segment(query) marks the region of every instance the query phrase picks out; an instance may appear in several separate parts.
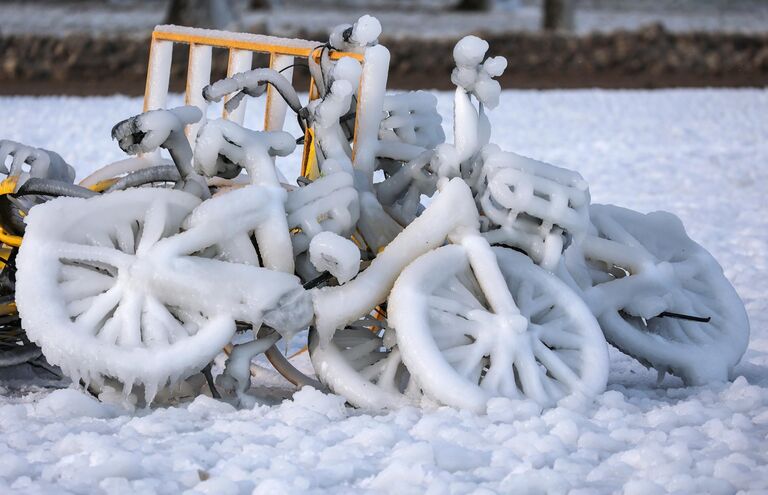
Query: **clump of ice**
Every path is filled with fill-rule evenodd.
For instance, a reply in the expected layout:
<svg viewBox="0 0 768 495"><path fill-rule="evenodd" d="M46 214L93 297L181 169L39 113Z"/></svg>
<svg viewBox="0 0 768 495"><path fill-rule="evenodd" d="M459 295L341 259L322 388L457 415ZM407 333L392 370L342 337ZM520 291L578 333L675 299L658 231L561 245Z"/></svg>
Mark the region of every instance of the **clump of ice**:
<svg viewBox="0 0 768 495"><path fill-rule="evenodd" d="M35 414L43 416L54 417L59 418L68 417L114 418L124 412L112 405L100 401L77 390L70 388L66 388L53 391L35 405Z"/></svg>
<svg viewBox="0 0 768 495"><path fill-rule="evenodd" d="M353 25L346 24L335 27L330 36L329 41L332 46L338 50L354 52L362 52L366 47L375 45L382 30L381 25L377 18L369 15L364 15L357 20Z"/></svg>
<svg viewBox="0 0 768 495"><path fill-rule="evenodd" d="M309 245L310 261L319 272L328 271L341 283L345 283L352 279L358 272L360 267L360 250L352 241L331 232L322 232L313 238Z"/></svg>
<svg viewBox="0 0 768 495"><path fill-rule="evenodd" d="M425 149L431 149L445 140L445 135L441 125L442 119L436 109L437 99L433 94L425 91L402 93L386 95L383 108L385 116L380 125L379 136L382 141L381 146L381 156L387 156L391 153L390 149L398 149L397 141L421 147Z"/></svg>
<svg viewBox="0 0 768 495"><path fill-rule="evenodd" d="M476 96L479 101L491 109L495 108L498 104L501 88L499 83L492 78L501 76L507 65L506 59L500 56L489 58L484 62L482 62L489 47L487 42L475 36L470 35L463 38L454 47L453 54L456 66L452 73L451 78L453 83Z"/></svg>
<svg viewBox="0 0 768 495"><path fill-rule="evenodd" d="M349 57L341 57L333 67L331 76L334 81L338 81L343 80L348 82L353 89L357 90L359 83L362 72L362 67L356 59Z"/></svg>
<svg viewBox="0 0 768 495"><path fill-rule="evenodd" d="M332 232L336 234L347 236L352 233L359 218L358 192L354 187L351 171L344 168L335 159L328 159L323 163L324 175L306 186L289 192L286 201L286 209L289 227L293 233L292 238L294 255L298 255L306 251L313 237L322 232ZM347 164L351 169L351 164Z"/></svg>
<svg viewBox="0 0 768 495"><path fill-rule="evenodd" d="M348 109L351 101L351 97L353 93L353 88L349 81L342 79L338 79L333 82L329 93L323 100L318 102L314 114L315 121L321 128L328 128L338 123L340 117L344 115Z"/></svg>

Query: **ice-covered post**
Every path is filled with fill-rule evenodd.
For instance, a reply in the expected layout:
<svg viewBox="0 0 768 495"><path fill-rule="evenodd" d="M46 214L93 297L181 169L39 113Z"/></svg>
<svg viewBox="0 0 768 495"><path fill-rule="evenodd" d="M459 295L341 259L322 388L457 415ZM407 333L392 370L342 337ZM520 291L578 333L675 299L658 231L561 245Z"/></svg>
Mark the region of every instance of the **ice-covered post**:
<svg viewBox="0 0 768 495"><path fill-rule="evenodd" d="M270 85L267 89L267 94L265 115L264 130L271 131L282 130L288 106L284 98L280 96L276 89ZM272 53L270 59L270 68L274 69L284 76L287 81L291 82L293 77L293 71L294 57L292 56Z"/></svg>
<svg viewBox="0 0 768 495"><path fill-rule="evenodd" d="M229 56L227 73L227 77L231 77L239 73L250 71L252 67L253 51L236 49L232 48L229 52ZM233 96L227 95L225 98L225 107L223 111L223 118L227 119L242 125L244 121L246 105L246 101L241 101L237 107L230 111L227 110L226 103Z"/></svg>
<svg viewBox="0 0 768 495"><path fill-rule="evenodd" d="M210 82L212 51L212 47L205 45L199 45L190 43L189 58L185 98L185 104L198 107L201 111L205 117L208 103L203 96L202 91ZM185 131L191 147L194 150L196 136L201 124L200 122L196 122L188 125Z"/></svg>
<svg viewBox="0 0 768 495"><path fill-rule="evenodd" d="M150 54L149 58L147 79L143 109L145 111L165 108L168 90L172 58L173 42L168 41L158 40L153 37L150 47Z"/></svg>

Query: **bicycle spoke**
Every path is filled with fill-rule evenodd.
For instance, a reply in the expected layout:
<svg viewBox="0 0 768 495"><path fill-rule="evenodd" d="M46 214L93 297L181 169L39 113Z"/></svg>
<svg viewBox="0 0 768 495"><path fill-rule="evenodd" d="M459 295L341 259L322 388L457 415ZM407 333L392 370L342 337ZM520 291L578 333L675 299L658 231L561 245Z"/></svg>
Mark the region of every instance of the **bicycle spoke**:
<svg viewBox="0 0 768 495"><path fill-rule="evenodd" d="M479 331L477 322L464 318L451 312L445 312L431 308L429 314L431 319L436 320L441 326L440 331L435 333L435 339L453 339L457 338L462 339L466 336L470 336L474 338L478 336Z"/></svg>
<svg viewBox="0 0 768 495"><path fill-rule="evenodd" d="M395 381L398 369L401 365L401 361L397 352L393 351L385 358L381 360L383 367L379 376L375 383L386 390L395 391L399 391Z"/></svg>
<svg viewBox="0 0 768 495"><path fill-rule="evenodd" d="M120 287L114 286L105 292L89 299L89 305L75 320L75 324L81 329L85 330L92 335L96 334L99 323L112 311L113 311L120 301L122 291Z"/></svg>
<svg viewBox="0 0 768 495"><path fill-rule="evenodd" d="M537 337L544 343L557 348L567 348L576 350L582 348L582 337L576 334L567 331L557 326L549 324L543 325L529 324L529 328L536 330Z"/></svg>
<svg viewBox="0 0 768 495"><path fill-rule="evenodd" d="M158 323L164 326L167 335L167 339L170 344L180 341L189 336L187 330L179 320L173 316L166 306L161 303L158 299L151 295L148 295L145 302L147 306L147 312L152 313Z"/></svg>
<svg viewBox="0 0 768 495"><path fill-rule="evenodd" d="M91 273L83 274L82 280L70 280L60 283L59 285L63 298L68 301L73 301L95 296L110 289L116 282L114 278L94 271L86 270Z"/></svg>
<svg viewBox="0 0 768 495"><path fill-rule="evenodd" d="M480 373L477 373L477 366L483 363L485 357L489 354L486 346L474 343L468 350L463 358L459 359L457 369L458 373L468 379L476 383ZM476 372L478 376L474 379L471 379L475 374Z"/></svg>
<svg viewBox="0 0 768 495"><path fill-rule="evenodd" d="M113 316L107 319L102 327L97 334L97 338L102 342L113 346L117 342L121 329L121 323L119 318L113 315Z"/></svg>
<svg viewBox="0 0 768 495"><path fill-rule="evenodd" d="M437 290L435 295L444 296L449 295L459 300L465 305L474 309L485 309L474 293L467 287L456 277L452 277L448 283L446 288Z"/></svg>
<svg viewBox="0 0 768 495"><path fill-rule="evenodd" d="M161 239L165 231L168 213L167 205L162 201L155 201L150 205L145 214L142 235L136 250L137 254L142 254Z"/></svg>
<svg viewBox="0 0 768 495"><path fill-rule="evenodd" d="M530 318L530 307L533 300L534 292L534 287L529 281L523 280L519 283L515 301L517 305L520 309L522 314Z"/></svg>
<svg viewBox="0 0 768 495"><path fill-rule="evenodd" d="M134 291L128 291L122 299L120 306L116 312L116 316L120 318L122 322L122 331L119 338L120 344L124 346L139 346L142 341L141 327L142 303L142 299L141 295Z"/></svg>
<svg viewBox="0 0 768 495"><path fill-rule="evenodd" d="M342 351L348 361L353 362L365 357L381 347L381 342L377 339L361 343Z"/></svg>
<svg viewBox="0 0 768 495"><path fill-rule="evenodd" d="M95 262L105 264L120 269L128 268L132 260L132 256L125 254L114 248L91 246L77 244L66 242L58 242L51 247L57 254L59 259L78 262L91 263Z"/></svg>
<svg viewBox="0 0 768 495"><path fill-rule="evenodd" d="M534 341L532 345L535 356L547 369L552 376L563 383L572 388L578 388L579 378L557 355L557 354L542 343L538 341Z"/></svg>
<svg viewBox="0 0 768 495"><path fill-rule="evenodd" d="M134 254L135 234L130 224L121 223L116 226L116 233L117 247L123 252L129 254Z"/></svg>
<svg viewBox="0 0 768 495"><path fill-rule="evenodd" d="M385 359L380 359L356 371L365 379L373 383L376 383L377 378L381 375L386 365Z"/></svg>
<svg viewBox="0 0 768 495"><path fill-rule="evenodd" d="M524 309L521 305L521 312L530 320L531 320L539 316L545 311L550 310L554 305L551 296L544 294L530 301L529 306Z"/></svg>
<svg viewBox="0 0 768 495"><path fill-rule="evenodd" d="M508 356L504 356L496 359L495 353L491 352L490 365L485 375L480 382L480 387L483 388L497 396L500 391L501 383L505 376L514 375L513 364L513 360Z"/></svg>

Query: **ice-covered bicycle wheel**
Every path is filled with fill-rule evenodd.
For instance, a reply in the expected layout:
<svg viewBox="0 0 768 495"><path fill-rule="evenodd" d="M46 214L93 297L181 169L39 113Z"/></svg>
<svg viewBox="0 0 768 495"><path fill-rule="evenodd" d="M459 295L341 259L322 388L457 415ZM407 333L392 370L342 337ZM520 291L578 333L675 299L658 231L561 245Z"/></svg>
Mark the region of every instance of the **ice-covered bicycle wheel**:
<svg viewBox="0 0 768 495"><path fill-rule="evenodd" d="M376 410L396 408L417 403L421 396L421 392L403 364L398 348L395 344L391 329L382 329L378 320L370 318L336 331L330 343L324 347L320 347L318 335L314 328L309 329L309 349L311 361L320 381L336 393L344 397L351 404L357 407Z"/></svg>
<svg viewBox="0 0 768 495"><path fill-rule="evenodd" d="M201 201L194 196L178 190L144 188L115 192L88 199L60 198L33 208L27 219L27 230L18 257L16 300L24 327L31 339L41 346L47 359L60 367L73 381L98 384L106 378L118 379L128 391L135 385L143 385L146 400L150 402L157 389L197 372L217 354L235 331L233 319L206 313L199 308L167 303L167 295L142 282L152 275L142 260L157 242L178 232L184 219Z"/></svg>
<svg viewBox="0 0 768 495"><path fill-rule="evenodd" d="M507 248L492 248L509 291L520 311L518 315L504 316L493 312L475 275L464 246L448 245L423 255L408 266L399 277L389 299L390 323L396 328L398 345L404 362L426 395L452 406L482 412L492 397L527 398L549 407L570 394L593 396L603 391L607 382L608 366L607 346L598 325L588 308L574 292L552 274L537 266L525 255Z"/></svg>
<svg viewBox="0 0 768 495"><path fill-rule="evenodd" d="M590 260L589 247L584 249L591 286L599 287L609 282L611 292L620 291L619 284L624 280L644 277L664 288L659 295L650 297L639 294L626 294L626 307L612 308L596 315L608 341L620 350L662 373L669 372L682 378L687 385L699 385L712 381L725 381L746 350L749 338L749 322L743 303L723 272L722 268L707 250L689 238L680 220L674 215L664 212L642 213L611 205L592 205L590 215L598 237L611 240L630 249L637 249L652 258L633 272L632 268L602 261L599 253Z"/></svg>

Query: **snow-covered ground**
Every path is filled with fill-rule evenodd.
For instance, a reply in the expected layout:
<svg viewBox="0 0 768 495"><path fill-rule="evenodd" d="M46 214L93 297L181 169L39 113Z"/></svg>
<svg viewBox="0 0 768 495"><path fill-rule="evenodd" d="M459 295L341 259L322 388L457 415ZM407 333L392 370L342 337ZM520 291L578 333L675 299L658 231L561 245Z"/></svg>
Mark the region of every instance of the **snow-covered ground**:
<svg viewBox="0 0 768 495"><path fill-rule="evenodd" d="M715 254L746 304L752 327L751 343L732 383L685 389L677 378L668 377L657 387L655 374L613 350L609 388L593 404L541 411L529 404L497 399L484 417L446 408L423 410L408 408L382 415L345 407L342 398L306 389L281 402L290 392L288 385L264 371L254 386L274 386L264 404L243 411L203 396L175 407L129 413L98 403L74 390L24 385L24 381L0 381L0 493L181 493L245 494L250 493L573 493L768 493L768 150L768 90L584 91L507 91L492 116L494 140L504 148L578 170L590 183L594 202L610 202L644 211L667 209L681 216L691 236ZM138 98L23 98L0 98L0 136L56 150L77 167L80 176L122 155L108 135L113 123L141 110ZM451 94L440 93L440 112L450 116ZM260 106L250 106L249 120L257 123Z"/></svg>

